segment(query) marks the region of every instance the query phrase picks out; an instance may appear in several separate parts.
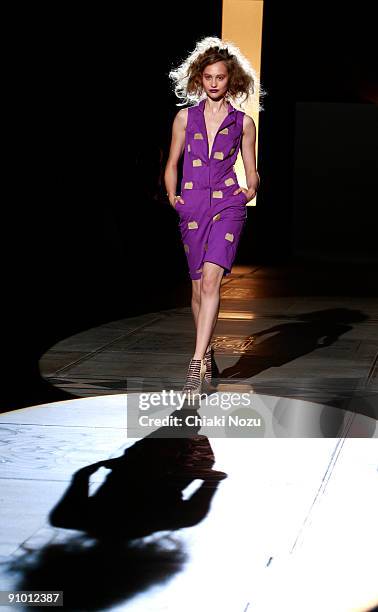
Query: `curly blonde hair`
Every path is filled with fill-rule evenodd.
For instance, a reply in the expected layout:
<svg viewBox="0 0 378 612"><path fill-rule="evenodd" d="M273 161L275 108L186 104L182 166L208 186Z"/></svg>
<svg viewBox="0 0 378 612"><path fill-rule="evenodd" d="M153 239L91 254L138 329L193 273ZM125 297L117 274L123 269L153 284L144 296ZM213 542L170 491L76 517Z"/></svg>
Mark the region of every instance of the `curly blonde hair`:
<svg viewBox="0 0 378 612"><path fill-rule="evenodd" d="M203 92L202 77L203 70L209 65L221 61L226 65L229 78L226 97L242 110L247 99L251 101L258 111L263 111L262 98L267 92L262 89L258 75L246 58L235 44L215 37L205 37L197 43L192 53L176 68L171 70L168 75L173 82L175 95L183 101L176 106L194 105L205 96Z"/></svg>

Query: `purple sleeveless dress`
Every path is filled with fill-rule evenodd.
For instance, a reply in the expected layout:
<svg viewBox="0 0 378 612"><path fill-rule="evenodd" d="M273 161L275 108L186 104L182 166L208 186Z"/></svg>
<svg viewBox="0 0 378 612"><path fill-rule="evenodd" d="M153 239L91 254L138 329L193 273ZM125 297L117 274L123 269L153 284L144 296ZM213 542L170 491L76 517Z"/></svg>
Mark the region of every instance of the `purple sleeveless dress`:
<svg viewBox="0 0 378 612"><path fill-rule="evenodd" d="M230 273L241 234L247 218L246 197L243 192L233 196L234 191L239 187L234 167L240 146L243 127L244 112L238 110L228 103L228 113L215 136L211 152L208 151L208 141L204 113L205 98L196 105L188 108L188 118L186 132L182 181L180 194L185 203L177 202L175 208L179 216L179 226L188 264L190 279L200 279L204 261L213 262L223 267L225 276Z"/></svg>

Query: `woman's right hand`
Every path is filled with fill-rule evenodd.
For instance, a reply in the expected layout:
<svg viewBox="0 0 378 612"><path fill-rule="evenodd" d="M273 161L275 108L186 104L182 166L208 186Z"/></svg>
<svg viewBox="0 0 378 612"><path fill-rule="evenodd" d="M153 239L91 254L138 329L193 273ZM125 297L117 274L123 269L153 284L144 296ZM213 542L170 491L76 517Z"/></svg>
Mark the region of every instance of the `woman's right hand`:
<svg viewBox="0 0 378 612"><path fill-rule="evenodd" d="M172 207L175 208L178 201L182 204L184 204L184 200L183 199L180 195L174 195L170 197L169 196L169 201Z"/></svg>

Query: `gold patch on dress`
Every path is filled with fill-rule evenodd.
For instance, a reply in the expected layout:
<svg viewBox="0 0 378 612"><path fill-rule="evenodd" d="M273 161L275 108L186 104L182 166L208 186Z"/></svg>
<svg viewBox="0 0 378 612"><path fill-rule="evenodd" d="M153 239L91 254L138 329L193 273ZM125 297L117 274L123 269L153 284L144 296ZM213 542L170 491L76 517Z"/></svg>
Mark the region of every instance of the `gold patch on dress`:
<svg viewBox="0 0 378 612"><path fill-rule="evenodd" d="M203 166L202 165L202 161L199 159L194 159L192 163L193 167Z"/></svg>
<svg viewBox="0 0 378 612"><path fill-rule="evenodd" d="M226 186L229 186L235 184L235 183L234 179L230 177L231 178L229 178L224 181Z"/></svg>
<svg viewBox="0 0 378 612"><path fill-rule="evenodd" d="M234 235L231 233L226 233L225 235L225 239L231 242L233 242L234 238Z"/></svg>
<svg viewBox="0 0 378 612"><path fill-rule="evenodd" d="M184 245L184 249L186 253L189 253L189 245L185 244Z"/></svg>
<svg viewBox="0 0 378 612"><path fill-rule="evenodd" d="M203 140L203 136L202 133L195 133L194 135L194 139L197 140Z"/></svg>
<svg viewBox="0 0 378 612"><path fill-rule="evenodd" d="M217 214L213 216L213 221L215 221L219 220L221 216L220 213Z"/></svg>
<svg viewBox="0 0 378 612"><path fill-rule="evenodd" d="M184 187L184 189L193 189L193 182L185 182Z"/></svg>
<svg viewBox="0 0 378 612"><path fill-rule="evenodd" d="M221 134L228 135L229 131L227 127L225 128L218 133Z"/></svg>
<svg viewBox="0 0 378 612"><path fill-rule="evenodd" d="M231 156L234 152L236 150L234 149L236 148L232 148L230 151Z"/></svg>
<svg viewBox="0 0 378 612"><path fill-rule="evenodd" d="M191 229L197 229L198 227L198 225L196 221L192 221L188 222L188 228Z"/></svg>
<svg viewBox="0 0 378 612"><path fill-rule="evenodd" d="M188 152L190 152L191 151L191 147L189 143L187 147Z"/></svg>
<svg viewBox="0 0 378 612"><path fill-rule="evenodd" d="M213 198L222 198L223 196L223 192L221 191L214 191L212 194Z"/></svg>
<svg viewBox="0 0 378 612"><path fill-rule="evenodd" d="M214 154L214 158L217 159L223 160L224 158L224 153L220 151L216 151Z"/></svg>

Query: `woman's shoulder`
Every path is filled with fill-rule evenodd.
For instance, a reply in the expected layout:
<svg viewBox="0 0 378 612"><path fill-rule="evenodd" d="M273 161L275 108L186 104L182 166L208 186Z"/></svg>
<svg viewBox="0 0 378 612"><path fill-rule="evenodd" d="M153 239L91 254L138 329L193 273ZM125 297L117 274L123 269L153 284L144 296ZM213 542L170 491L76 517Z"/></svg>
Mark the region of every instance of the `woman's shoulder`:
<svg viewBox="0 0 378 612"><path fill-rule="evenodd" d="M184 107L186 108L181 108L175 115L181 119L186 119L188 115L188 107Z"/></svg>
<svg viewBox="0 0 378 612"><path fill-rule="evenodd" d="M188 108L186 107L187 108L182 108L177 112L175 117L175 121L183 127L186 128L188 120Z"/></svg>
<svg viewBox="0 0 378 612"><path fill-rule="evenodd" d="M239 120L239 124L243 130L243 132L248 131L255 131L256 129L256 125L253 118L244 111L238 109Z"/></svg>

